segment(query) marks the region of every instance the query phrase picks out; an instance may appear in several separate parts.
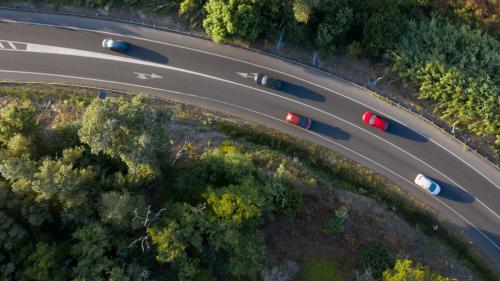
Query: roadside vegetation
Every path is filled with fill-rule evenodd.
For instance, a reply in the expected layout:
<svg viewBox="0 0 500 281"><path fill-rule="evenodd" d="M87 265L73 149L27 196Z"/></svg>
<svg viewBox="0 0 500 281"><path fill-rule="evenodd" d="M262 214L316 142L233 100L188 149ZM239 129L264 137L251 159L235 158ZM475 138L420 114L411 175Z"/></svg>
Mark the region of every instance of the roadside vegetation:
<svg viewBox="0 0 500 281"><path fill-rule="evenodd" d="M339 54L368 57L375 61L384 59L392 63L392 71L398 74L404 83L418 90L412 98L429 101L430 111L449 126L456 125L460 134L477 136L490 149L496 158L500 157L500 47L498 40L500 33L500 6L496 0L475 1L471 0L448 1L444 0L353 0L289 0L283 1L261 0L216 0L94 1L48 0L42 2L110 9L114 7L124 7L149 10L156 13L177 14L193 27L202 27L215 42L244 42L251 45L263 41L276 42L282 30L286 30L285 42L317 50L324 56L332 57Z"/></svg>
<svg viewBox="0 0 500 281"><path fill-rule="evenodd" d="M395 188L381 178L332 153L262 128L219 120L216 116L179 104L167 104L140 96L97 99L93 90L63 87L6 85L0 89L0 279L5 280L305 280L429 280L458 280L441 276L436 270L475 279L494 280L496 276L459 237L444 230L432 231L431 224L438 223L408 200L402 201ZM401 214L410 224L403 222L392 211ZM445 256L446 264L438 262Z"/></svg>

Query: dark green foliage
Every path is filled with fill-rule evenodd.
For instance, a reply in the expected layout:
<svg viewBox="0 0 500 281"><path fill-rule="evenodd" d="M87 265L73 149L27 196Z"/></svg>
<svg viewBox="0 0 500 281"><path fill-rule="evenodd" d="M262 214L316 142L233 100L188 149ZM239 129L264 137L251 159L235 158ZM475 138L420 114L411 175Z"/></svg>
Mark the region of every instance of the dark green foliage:
<svg viewBox="0 0 500 281"><path fill-rule="evenodd" d="M497 135L500 130L500 51L500 43L480 30L471 28L465 25L459 26L451 24L439 16L433 16L431 20L426 20L419 23L411 22L406 33L394 54L395 62L394 68L399 71L400 75L409 80L420 89L419 98L436 101L435 110L441 118L465 128L480 136Z"/></svg>
<svg viewBox="0 0 500 281"><path fill-rule="evenodd" d="M360 255L360 260L361 266L365 269L370 269L374 278L380 278L385 270L393 267L393 262L387 249L384 244L376 241L367 243L361 250Z"/></svg>
<svg viewBox="0 0 500 281"><path fill-rule="evenodd" d="M348 209L343 206L341 207L335 211L335 216L328 220L325 227L326 232L332 234L341 234L343 233L345 229L344 225L345 221L348 217Z"/></svg>
<svg viewBox="0 0 500 281"><path fill-rule="evenodd" d="M318 46L324 51L328 54L335 54L338 45L344 41L343 36L347 31L351 23L353 15L352 13L352 9L347 7L342 7L334 14L325 18L318 26L315 41Z"/></svg>
<svg viewBox="0 0 500 281"><path fill-rule="evenodd" d="M35 109L26 114L16 109L6 119L15 123L3 122L6 141L0 148L0 278L8 280L144 280L214 280L222 278L237 280L257 280L265 259L265 242L259 228L264 222L281 213L291 217L301 209L301 193L288 182L283 164L273 177L265 173L253 161L253 149L239 149L235 143L227 142L215 149L201 153L174 167L161 166L169 160L170 141L166 133L168 114L162 110L152 109L141 96L131 100L111 98L92 102L85 113L82 123L64 124L48 129L38 128L34 122ZM152 179L148 189L140 187L129 179L134 167L142 164L155 170L160 175ZM44 136L41 143L60 142L49 146L32 146L38 131Z"/></svg>

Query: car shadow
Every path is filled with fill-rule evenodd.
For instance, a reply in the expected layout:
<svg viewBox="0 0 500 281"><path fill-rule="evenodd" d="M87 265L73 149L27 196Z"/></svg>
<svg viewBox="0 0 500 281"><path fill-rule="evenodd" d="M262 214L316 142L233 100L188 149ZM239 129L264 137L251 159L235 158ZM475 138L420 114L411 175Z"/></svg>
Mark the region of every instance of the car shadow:
<svg viewBox="0 0 500 281"><path fill-rule="evenodd" d="M406 126L394 121L390 122L389 127L387 133L400 137L419 142L427 142L428 138L418 133Z"/></svg>
<svg viewBox="0 0 500 281"><path fill-rule="evenodd" d="M279 90L283 92L297 97L303 99L307 99L316 101L323 102L326 100L324 96L304 87L299 85L283 81L282 80L282 84Z"/></svg>
<svg viewBox="0 0 500 281"><path fill-rule="evenodd" d="M434 179L433 180L440 185L441 189L441 191L438 196L442 198L444 198L458 202L462 203L466 203L469 204L474 202L475 200L474 196L467 192L454 185L438 180Z"/></svg>
<svg viewBox="0 0 500 281"><path fill-rule="evenodd" d="M332 126L322 122L314 120L312 120L312 124L310 130L335 139L342 140L349 140L351 136L350 134L343 130L337 127Z"/></svg>
<svg viewBox="0 0 500 281"><path fill-rule="evenodd" d="M129 46L125 54L134 58L146 61L162 64L167 64L169 59L165 56L155 51L133 44L129 44Z"/></svg>

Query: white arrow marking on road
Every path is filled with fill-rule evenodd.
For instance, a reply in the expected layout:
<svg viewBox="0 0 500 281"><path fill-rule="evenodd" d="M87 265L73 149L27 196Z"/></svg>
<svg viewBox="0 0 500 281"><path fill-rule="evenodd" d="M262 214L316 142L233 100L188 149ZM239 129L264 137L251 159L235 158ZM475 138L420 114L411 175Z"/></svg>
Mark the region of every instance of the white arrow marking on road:
<svg viewBox="0 0 500 281"><path fill-rule="evenodd" d="M249 73L237 72L237 74L245 78L251 78L255 77L258 73Z"/></svg>
<svg viewBox="0 0 500 281"><path fill-rule="evenodd" d="M163 77L153 73L149 74L141 73L137 72L133 72L137 75L137 78L145 80L146 79L163 78Z"/></svg>

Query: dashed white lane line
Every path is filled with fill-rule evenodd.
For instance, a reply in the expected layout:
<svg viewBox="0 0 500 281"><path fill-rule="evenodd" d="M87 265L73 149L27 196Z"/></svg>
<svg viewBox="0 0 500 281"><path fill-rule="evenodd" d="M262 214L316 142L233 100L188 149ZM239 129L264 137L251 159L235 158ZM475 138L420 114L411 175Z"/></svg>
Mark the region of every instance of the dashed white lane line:
<svg viewBox="0 0 500 281"><path fill-rule="evenodd" d="M123 62L144 65L176 71L211 79L247 88L253 90L253 92L259 92L292 102L311 109L336 119L345 123L376 138L385 143L408 155L422 164L426 166L452 183L464 191L470 194L470 192L446 175L440 171L414 155L396 145L373 133L355 124L328 112L305 103L286 97L261 89L218 77L206 74L177 67L151 62L125 57L108 54L69 48L22 42L16 42L14 43L27 44L26 52L30 52L51 54L75 56ZM491 213L500 221L500 216L479 199L475 197L475 200Z"/></svg>
<svg viewBox="0 0 500 281"><path fill-rule="evenodd" d="M147 89L156 91L165 92L181 96L185 96L199 99L206 100L236 108L240 110L247 111L279 122L287 124L285 121L269 115L251 109L226 102L211 98L169 90L153 87L135 84L92 78L63 75L43 73L18 71L2 70L0 68L0 72L24 74L57 77L91 81L128 86ZM314 135L328 142L338 146L378 166L401 179L410 185L415 187L414 183L408 180L391 169L371 159L366 156L351 149L343 145L312 131L304 130L304 132ZM458 212L437 197L429 196L440 203L459 217L465 222L472 227L498 250L500 251L500 246L497 244L490 238L479 228L472 223Z"/></svg>
<svg viewBox="0 0 500 281"><path fill-rule="evenodd" d="M105 34L120 36L153 43L170 46L191 51L205 54L239 62L275 72L286 76L291 77L303 82L320 88L348 99L370 109L371 107L355 99L341 93L318 84L276 69L239 59L209 52L198 49L160 41L134 36L104 31L61 25L37 23L5 19L4 22L21 23L33 25L37 26L62 27L73 30L84 31ZM472 165L459 156L436 141L426 136L431 141L455 157L468 166L488 181L498 189L500 189L500 186ZM359 88L363 88L362 87L342 78L320 70L313 69L324 74L344 81L349 84ZM385 113L383 114L400 123L404 123L389 114ZM287 61L310 68L309 66L281 58ZM419 134L423 135L423 134L407 126L410 129Z"/></svg>

